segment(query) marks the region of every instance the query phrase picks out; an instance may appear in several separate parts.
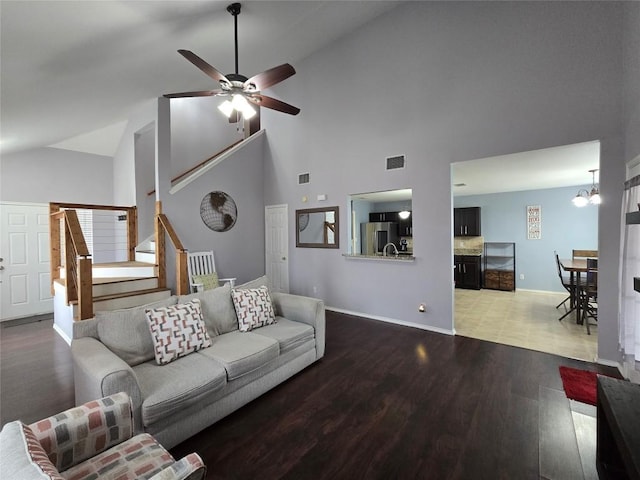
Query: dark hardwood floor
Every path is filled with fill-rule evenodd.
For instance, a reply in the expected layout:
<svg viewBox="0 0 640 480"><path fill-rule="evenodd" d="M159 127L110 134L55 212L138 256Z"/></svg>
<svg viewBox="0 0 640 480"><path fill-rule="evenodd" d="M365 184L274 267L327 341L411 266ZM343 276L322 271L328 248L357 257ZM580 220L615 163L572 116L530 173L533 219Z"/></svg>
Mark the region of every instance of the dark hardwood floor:
<svg viewBox="0 0 640 480"><path fill-rule="evenodd" d="M327 311L327 341L325 358L226 418L171 450L177 458L196 450L208 466L208 479L512 479L540 479L539 430L540 388L563 391L557 366L564 365L616 375L615 369L543 353L462 337L453 337ZM0 408L3 423L20 417L27 423L73 406L73 378L68 346L50 329L51 322L1 328ZM561 428L556 434L575 441L575 431Z"/></svg>

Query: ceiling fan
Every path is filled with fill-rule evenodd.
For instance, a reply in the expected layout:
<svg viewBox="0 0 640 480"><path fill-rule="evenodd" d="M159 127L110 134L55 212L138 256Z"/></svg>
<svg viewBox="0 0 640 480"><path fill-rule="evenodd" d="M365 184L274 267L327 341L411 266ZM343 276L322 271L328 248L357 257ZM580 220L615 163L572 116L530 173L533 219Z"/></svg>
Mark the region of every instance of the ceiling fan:
<svg viewBox="0 0 640 480"><path fill-rule="evenodd" d="M288 78L296 73L294 68L289 64L283 64L248 78L238 73L238 27L237 18L241 10L241 3L233 3L227 7L227 11L234 17L235 45L235 73L224 75L215 68L189 50L178 50L178 52L207 75L220 83L220 89L167 94L163 95L168 98L214 96L231 97L218 107L229 119L233 123L238 121L241 114L244 119L249 119L255 115L256 111L251 104L268 108L295 116L300 112L299 108L265 95L259 92Z"/></svg>

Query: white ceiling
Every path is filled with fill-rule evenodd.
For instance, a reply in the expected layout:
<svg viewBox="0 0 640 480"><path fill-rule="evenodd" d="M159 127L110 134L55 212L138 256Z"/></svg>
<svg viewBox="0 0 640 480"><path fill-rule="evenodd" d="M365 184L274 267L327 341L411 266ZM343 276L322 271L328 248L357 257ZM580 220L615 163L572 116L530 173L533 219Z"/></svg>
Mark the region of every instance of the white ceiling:
<svg viewBox="0 0 640 480"><path fill-rule="evenodd" d="M493 157L452 164L453 195L458 196L553 188L591 184L593 175L588 170L599 168L600 145L598 141L577 144ZM599 172L595 172L595 182L599 182ZM465 186L455 186L463 182Z"/></svg>
<svg viewBox="0 0 640 480"><path fill-rule="evenodd" d="M216 88L214 82L176 52L179 48L191 50L224 73L234 72L233 18L225 9L233 1L163 0L41 1L1 0L0 5L0 99L2 107L0 152L5 153L49 145L111 155L117 146L105 139L118 136L118 129L138 105L167 93ZM297 62L397 5L399 1L244 1L239 18L239 71L248 77L280 64Z"/></svg>
<svg viewBox="0 0 640 480"><path fill-rule="evenodd" d="M180 48L190 49L224 73L234 71L233 42L233 18L225 9L231 1L171 0L51 0L47 1L1 0L0 5L0 95L1 109L0 152L8 153L36 147L51 146L110 156L114 154L129 114L141 104L166 93L215 88L214 82L176 52ZM282 63L290 63L295 67L297 62L396 6L398 1L261 1L244 1L239 18L239 64L241 73L250 76ZM454 187L454 195L466 195L509 190L523 190L587 184L592 181L588 169L598 168L598 142L575 145L455 164L452 169L454 183L467 183L466 187ZM297 81L295 76L286 82Z"/></svg>

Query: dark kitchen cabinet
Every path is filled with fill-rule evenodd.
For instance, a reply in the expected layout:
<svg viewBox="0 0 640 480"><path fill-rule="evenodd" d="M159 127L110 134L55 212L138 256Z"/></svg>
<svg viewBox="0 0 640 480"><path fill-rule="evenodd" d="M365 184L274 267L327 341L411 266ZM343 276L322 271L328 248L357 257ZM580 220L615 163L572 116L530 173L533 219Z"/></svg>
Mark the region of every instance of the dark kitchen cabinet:
<svg viewBox="0 0 640 480"><path fill-rule="evenodd" d="M407 219L403 219L398 216L399 226L399 232L398 232L400 237L411 237L412 235L412 213Z"/></svg>
<svg viewBox="0 0 640 480"><path fill-rule="evenodd" d="M462 208L454 208L454 236L481 236L481 220L480 207L466 207Z"/></svg>
<svg viewBox="0 0 640 480"><path fill-rule="evenodd" d="M480 275L481 271L481 261L480 256L464 255L454 255L454 271L455 287L458 288L474 289L479 290L481 287Z"/></svg>
<svg viewBox="0 0 640 480"><path fill-rule="evenodd" d="M369 212L369 222L399 222L398 212Z"/></svg>

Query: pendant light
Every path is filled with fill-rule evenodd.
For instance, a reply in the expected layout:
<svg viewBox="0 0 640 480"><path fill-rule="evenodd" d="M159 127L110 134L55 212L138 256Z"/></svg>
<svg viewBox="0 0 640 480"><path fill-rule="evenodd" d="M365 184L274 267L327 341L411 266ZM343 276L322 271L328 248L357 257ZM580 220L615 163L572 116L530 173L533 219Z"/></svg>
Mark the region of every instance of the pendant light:
<svg viewBox="0 0 640 480"><path fill-rule="evenodd" d="M601 202L601 198L599 193L599 189L595 182L595 173L599 169L592 169L588 171L592 174L592 186L590 192L585 189L580 189L576 195L572 200L573 204L578 207L583 207L590 203L590 204L599 205Z"/></svg>

